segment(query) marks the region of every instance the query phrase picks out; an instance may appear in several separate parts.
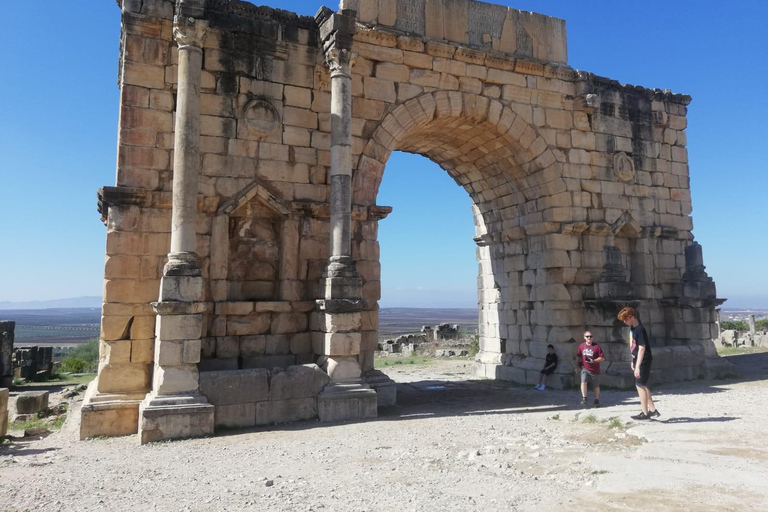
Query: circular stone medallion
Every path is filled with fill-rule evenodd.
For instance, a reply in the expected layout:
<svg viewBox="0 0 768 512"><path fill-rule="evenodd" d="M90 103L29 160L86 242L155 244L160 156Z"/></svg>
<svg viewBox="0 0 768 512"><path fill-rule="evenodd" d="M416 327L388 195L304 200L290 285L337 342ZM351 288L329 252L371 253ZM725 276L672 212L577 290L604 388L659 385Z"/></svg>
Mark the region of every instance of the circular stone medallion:
<svg viewBox="0 0 768 512"><path fill-rule="evenodd" d="M274 132L280 123L279 114L275 108L269 101L262 99L255 99L248 103L245 109L244 116L249 133L254 136L260 138L268 136Z"/></svg>
<svg viewBox="0 0 768 512"><path fill-rule="evenodd" d="M635 176L635 172L634 163L631 157L629 157L625 152L618 152L613 155L613 170L618 179L623 182L629 182L633 180Z"/></svg>

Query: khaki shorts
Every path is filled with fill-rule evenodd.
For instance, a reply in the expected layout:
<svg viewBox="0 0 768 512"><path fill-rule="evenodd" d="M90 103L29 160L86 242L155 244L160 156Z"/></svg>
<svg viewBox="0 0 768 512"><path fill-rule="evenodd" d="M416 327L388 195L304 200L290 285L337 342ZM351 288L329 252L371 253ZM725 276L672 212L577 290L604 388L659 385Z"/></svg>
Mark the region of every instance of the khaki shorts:
<svg viewBox="0 0 768 512"><path fill-rule="evenodd" d="M587 382L591 384L595 388L599 387L600 374L591 373L582 367L581 374L581 382L583 383Z"/></svg>

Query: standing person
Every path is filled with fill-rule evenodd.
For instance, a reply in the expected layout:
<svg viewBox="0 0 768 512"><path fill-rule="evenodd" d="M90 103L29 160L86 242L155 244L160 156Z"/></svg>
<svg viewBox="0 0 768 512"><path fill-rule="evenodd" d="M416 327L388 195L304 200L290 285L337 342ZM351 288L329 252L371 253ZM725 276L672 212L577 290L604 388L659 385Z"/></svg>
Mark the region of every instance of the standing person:
<svg viewBox="0 0 768 512"><path fill-rule="evenodd" d="M547 347L547 353L545 361L545 365L540 373L539 384L534 388L542 391L546 389L546 381L548 376L552 374L557 366L558 362L558 358L554 351L554 347L551 343Z"/></svg>
<svg viewBox="0 0 768 512"><path fill-rule="evenodd" d="M630 335L632 358L631 368L636 380L636 386L640 400L642 410L640 414L631 417L636 420L645 420L661 416L652 399L651 392L647 385L650 373L653 356L646 329L637 319L635 310L630 307L625 307L618 313L618 319L630 328Z"/></svg>
<svg viewBox="0 0 768 512"><path fill-rule="evenodd" d="M581 369L581 391L582 397L581 406L587 406L587 382L591 383L593 388L595 397L594 402L594 407L600 407L599 396L600 396L599 377L601 372L600 367L600 363L605 360L603 352L599 345L593 341L593 334L589 331L584 331L584 342L579 345L576 357L576 360L578 365L577 370Z"/></svg>

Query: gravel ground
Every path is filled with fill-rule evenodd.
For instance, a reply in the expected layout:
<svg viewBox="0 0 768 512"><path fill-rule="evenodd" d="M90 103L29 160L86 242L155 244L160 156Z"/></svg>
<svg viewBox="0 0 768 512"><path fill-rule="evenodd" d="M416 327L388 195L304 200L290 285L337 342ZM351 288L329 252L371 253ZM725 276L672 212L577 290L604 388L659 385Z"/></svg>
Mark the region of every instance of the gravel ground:
<svg viewBox="0 0 768 512"><path fill-rule="evenodd" d="M244 510L293 511L452 511L482 509L524 511L545 511L576 507L580 510L764 511L768 500L768 447L763 445L768 433L768 353L733 357L743 374L739 380L682 383L658 388L655 394L661 419L642 423L629 420L639 409L636 393L604 390L599 409L580 410L578 391L538 391L501 382L468 379L469 361L437 361L427 366L403 365L384 369L398 384L398 406L380 410L379 418L366 422L330 425L310 422L226 432L215 437L138 446L137 436L77 442L79 402L75 402L63 430L41 439L16 438L0 449L0 511L87 511L91 510L224 511Z"/></svg>

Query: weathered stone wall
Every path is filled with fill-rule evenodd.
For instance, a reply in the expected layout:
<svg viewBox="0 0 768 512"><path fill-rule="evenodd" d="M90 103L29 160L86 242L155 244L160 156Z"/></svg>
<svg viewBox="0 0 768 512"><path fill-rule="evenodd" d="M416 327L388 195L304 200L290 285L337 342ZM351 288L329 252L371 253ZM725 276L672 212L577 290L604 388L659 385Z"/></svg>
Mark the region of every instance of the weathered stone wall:
<svg viewBox="0 0 768 512"><path fill-rule="evenodd" d="M629 356L616 313L624 304L636 305L657 346L686 346L713 357L715 290L693 242L685 130L688 96L620 84L568 67L564 21L473 1L362 0L342 3L343 15L332 19L324 12L326 52L342 51L339 41L351 45L355 57L349 78L351 146L331 146L331 79L315 19L242 2L189 0L194 11L207 25L201 51L197 252L206 286L200 299L205 305L199 368L206 371L263 368L315 362L328 343L345 344L343 355L356 354L363 371L372 369L377 340L380 276L378 224L392 209L375 204L379 185L391 151L421 153L440 165L472 197L476 227L480 349L475 371L483 376L533 382L550 342L563 357L571 356L585 326L594 331L619 375ZM156 301L171 238L173 123L177 105L178 49L172 33L174 6L171 0L124 1L120 68L121 108L116 185L100 191L101 212L108 226L99 376L94 393L129 398L150 391L155 347L155 315L150 303ZM362 280L363 311L348 314L349 325L335 325L314 303L328 294L322 283L331 253L331 171L347 153L352 161L351 257ZM703 363L697 358L677 357L674 364L699 369ZM570 376L563 374L551 384L565 384ZM355 30L344 24L356 14Z"/></svg>
<svg viewBox="0 0 768 512"><path fill-rule="evenodd" d="M0 388L7 388L11 386L13 379L13 348L15 332L15 321L0 321Z"/></svg>

